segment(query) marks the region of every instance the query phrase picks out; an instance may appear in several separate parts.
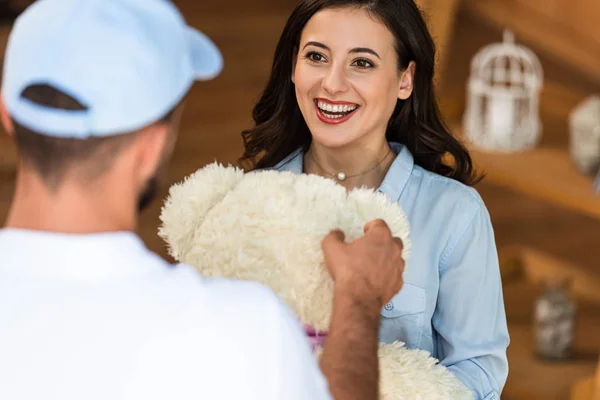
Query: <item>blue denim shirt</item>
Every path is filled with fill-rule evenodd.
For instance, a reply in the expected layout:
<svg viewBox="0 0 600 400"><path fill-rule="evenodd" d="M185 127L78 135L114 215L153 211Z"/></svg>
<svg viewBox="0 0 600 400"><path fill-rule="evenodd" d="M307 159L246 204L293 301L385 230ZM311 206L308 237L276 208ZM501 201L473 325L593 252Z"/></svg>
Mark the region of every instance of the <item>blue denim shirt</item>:
<svg viewBox="0 0 600 400"><path fill-rule="evenodd" d="M436 174L415 165L410 151L400 144L390 143L397 155L378 190L398 202L407 215L411 226L412 251L404 272L404 286L392 300L382 308L380 337L383 342L404 341L408 348L426 349L474 392L476 399L499 399L508 375L507 349L509 340L495 239L488 211L476 190L451 179ZM303 153L298 149L275 166L276 170L303 173Z"/></svg>

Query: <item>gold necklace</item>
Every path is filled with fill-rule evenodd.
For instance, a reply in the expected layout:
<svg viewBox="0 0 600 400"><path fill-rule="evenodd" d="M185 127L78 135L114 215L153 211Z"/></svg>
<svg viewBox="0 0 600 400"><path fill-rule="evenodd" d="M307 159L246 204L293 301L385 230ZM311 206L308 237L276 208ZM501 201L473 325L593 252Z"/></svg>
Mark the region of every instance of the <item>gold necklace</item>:
<svg viewBox="0 0 600 400"><path fill-rule="evenodd" d="M365 171L357 174L348 176L343 172L339 172L335 174L327 171L318 163L314 157L313 153L314 152L310 151L310 155L314 163L326 174L337 179L339 181L344 181L344 180L360 176L369 173L375 169L388 157L392 150L390 147L385 156L374 165Z"/></svg>

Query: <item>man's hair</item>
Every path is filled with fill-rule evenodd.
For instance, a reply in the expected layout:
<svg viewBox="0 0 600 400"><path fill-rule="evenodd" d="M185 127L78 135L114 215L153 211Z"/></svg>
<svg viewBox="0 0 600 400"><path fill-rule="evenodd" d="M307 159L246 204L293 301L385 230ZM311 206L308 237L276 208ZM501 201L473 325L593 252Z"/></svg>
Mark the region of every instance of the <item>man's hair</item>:
<svg viewBox="0 0 600 400"><path fill-rule="evenodd" d="M32 167L42 178L49 188L56 189L62 182L66 172L70 169L76 168L79 176L87 181L95 179L107 171L117 153L130 143L135 136L137 132L124 132L118 135L107 137L93 137L86 139L61 138L46 136L25 127L13 119L14 135L20 158L28 166ZM22 91L21 97L43 106L63 110L87 110L86 106L67 94L51 86L43 84L29 86ZM176 106L157 122L166 124L170 123L177 108Z"/></svg>

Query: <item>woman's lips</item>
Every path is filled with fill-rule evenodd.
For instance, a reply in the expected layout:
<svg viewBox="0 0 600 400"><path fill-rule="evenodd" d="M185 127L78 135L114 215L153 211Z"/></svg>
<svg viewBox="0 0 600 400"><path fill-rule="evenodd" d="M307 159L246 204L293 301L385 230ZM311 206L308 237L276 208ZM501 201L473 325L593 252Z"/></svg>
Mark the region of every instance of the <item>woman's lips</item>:
<svg viewBox="0 0 600 400"><path fill-rule="evenodd" d="M356 112L359 108L358 104L347 102L333 101L321 98L314 99L314 101L317 117L323 122L334 125L340 124L349 120Z"/></svg>

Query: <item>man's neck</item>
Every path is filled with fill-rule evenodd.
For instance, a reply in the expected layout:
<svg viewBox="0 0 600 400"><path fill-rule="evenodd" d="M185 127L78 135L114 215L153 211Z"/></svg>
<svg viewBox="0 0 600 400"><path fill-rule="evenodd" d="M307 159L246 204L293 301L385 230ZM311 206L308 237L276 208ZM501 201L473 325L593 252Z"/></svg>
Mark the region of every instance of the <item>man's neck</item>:
<svg viewBox="0 0 600 400"><path fill-rule="evenodd" d="M137 224L135 194L125 183L117 186L104 180L88 184L70 181L64 181L56 191L48 188L37 175L33 173L20 171L17 176L16 189L5 227L41 231L80 234L123 231L134 231ZM121 186L117 193L113 188Z"/></svg>

